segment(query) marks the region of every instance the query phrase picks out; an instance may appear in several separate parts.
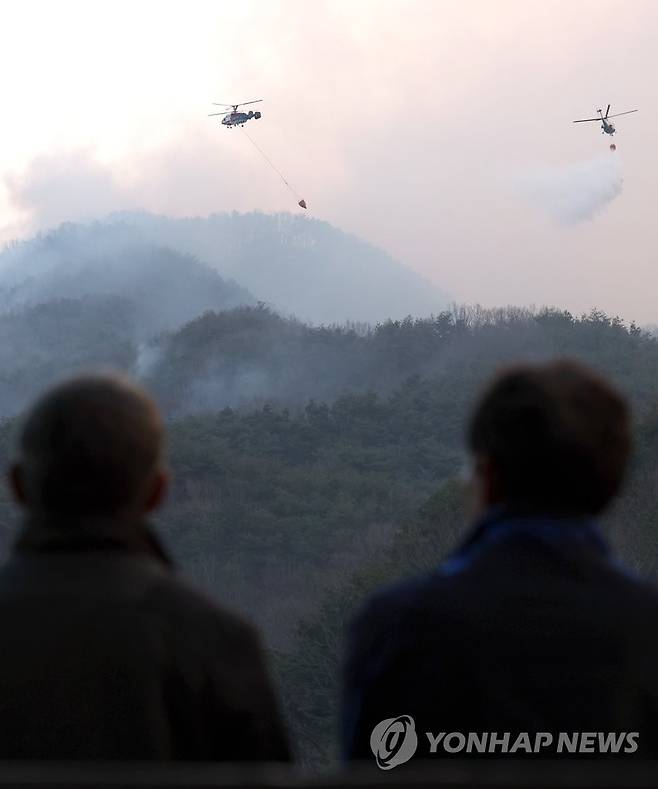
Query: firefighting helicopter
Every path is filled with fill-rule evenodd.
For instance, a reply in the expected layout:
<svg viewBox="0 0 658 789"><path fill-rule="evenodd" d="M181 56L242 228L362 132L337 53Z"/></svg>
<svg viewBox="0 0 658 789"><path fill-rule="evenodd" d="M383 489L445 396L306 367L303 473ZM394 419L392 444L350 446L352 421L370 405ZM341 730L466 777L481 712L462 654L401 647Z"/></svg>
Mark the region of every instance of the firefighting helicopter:
<svg viewBox="0 0 658 789"><path fill-rule="evenodd" d="M616 131L615 126L611 123L607 122L609 118L619 117L619 116L633 113L639 111L636 109L627 111L613 115L609 115L611 105L609 104L604 115L601 109L597 110L599 117L587 119L575 120L574 123L589 122L601 122L601 129L603 134L614 135Z"/></svg>
<svg viewBox="0 0 658 789"><path fill-rule="evenodd" d="M263 100L254 100L252 101L235 104L227 104L212 102L216 106L229 107L228 111L213 113L209 114L209 117L218 116L224 116L221 122L221 124L229 128L236 126L243 126L248 120L261 118L261 111L238 112L238 108L245 105L259 102Z"/></svg>
<svg viewBox="0 0 658 789"><path fill-rule="evenodd" d="M307 209L306 201L298 194L280 170L276 167L272 161L257 143L244 129L244 125L248 120L261 118L261 113L257 111L239 112L238 108L246 105L260 102L263 100L255 100L236 104L225 104L213 102L216 106L230 107L227 111L209 114L208 117L219 116L224 116L220 123L228 128L236 127L240 127L243 134L260 154L267 163L279 176L290 192L296 197L298 205L303 209Z"/></svg>

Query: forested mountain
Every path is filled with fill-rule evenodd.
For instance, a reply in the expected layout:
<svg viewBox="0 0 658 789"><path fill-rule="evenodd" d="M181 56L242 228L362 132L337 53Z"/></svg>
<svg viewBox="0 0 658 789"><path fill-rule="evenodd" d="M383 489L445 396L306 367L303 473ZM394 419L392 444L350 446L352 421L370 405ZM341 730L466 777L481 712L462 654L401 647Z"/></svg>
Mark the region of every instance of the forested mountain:
<svg viewBox="0 0 658 789"><path fill-rule="evenodd" d="M410 269L397 262L381 250L324 222L286 214L218 214L203 218L176 219L126 211L89 224L66 224L28 241L11 244L0 255L0 310L62 297L70 298L89 294L144 295L143 306L163 300L159 315L172 327L208 309L217 310L261 300L282 314L317 323L372 322L409 315L426 316L446 308L448 297Z"/></svg>
<svg viewBox="0 0 658 789"><path fill-rule="evenodd" d="M164 334L149 346L150 362L146 377L169 414L204 411L264 402L290 407L303 406L308 399L331 400L343 393L370 391L385 395L411 377L431 378L447 388L444 408L453 410L477 380L501 363L518 358L542 358L573 352L596 363L607 360L623 385L627 365L633 365L634 353L625 348L628 343L652 344L651 338L595 311L579 320L562 311L456 309L427 318L385 322L375 325L315 327L281 317L262 305L256 308L241 308L222 314L206 314L176 331ZM648 370L635 369L635 375L642 376L647 393L652 393L658 383ZM603 348L599 334L604 325L610 330Z"/></svg>
<svg viewBox="0 0 658 789"><path fill-rule="evenodd" d="M579 318L561 311L459 309L420 320L387 321L374 327L310 327L260 306L204 315L151 343L142 378L167 408L171 462L175 481L170 500L158 521L167 542L186 570L218 597L248 613L264 629L285 694L286 704L304 759L318 765L335 757L336 686L344 623L366 593L380 583L435 565L467 528L460 477L464 457L462 439L467 415L484 380L499 366L521 359L560 355L580 358L612 378L628 395L634 406L638 437L632 475L619 506L607 524L627 563L658 579L658 341L634 327L596 311ZM41 366L48 373L49 336L54 325L66 340L62 353L90 362L98 359L130 369L144 350L131 341L130 302L61 302L27 312L42 345L16 345L26 360L25 375ZM4 490L0 498L0 551L10 542L13 514ZM0 465L6 465L15 419L0 425ZM11 318L6 317L0 331L12 332Z"/></svg>
<svg viewBox="0 0 658 789"><path fill-rule="evenodd" d="M55 300L113 296L130 300L134 306L132 323L138 338L145 339L164 329L173 329L207 310L221 310L244 304L255 304L254 296L234 282L225 280L214 270L186 251L176 251L157 241L145 241L128 228L111 224L93 223L89 225L67 224L28 241L9 244L0 254L0 314L15 313L23 308Z"/></svg>
<svg viewBox="0 0 658 789"><path fill-rule="evenodd" d="M92 367L109 366L137 374L150 362L148 341L165 330L173 330L208 310L225 310L238 305L255 304L255 298L246 290L190 255L127 236L123 230L112 226L70 224L25 242L8 245L0 254L0 417L15 413L42 388L65 375Z"/></svg>
<svg viewBox="0 0 658 789"><path fill-rule="evenodd" d="M138 320L133 302L118 295L83 299L61 299L25 308L15 312L0 313L0 418L20 412L37 393L54 381L82 369L106 367L123 370L135 370L139 363Z"/></svg>
<svg viewBox="0 0 658 789"><path fill-rule="evenodd" d="M109 217L106 221L123 225L126 233L135 233L141 239L194 255L216 269L222 276L234 279L280 313L315 323L374 322L409 315L426 316L446 308L450 298L423 278L379 249L320 220L289 214L236 213L212 215L206 218L175 219L142 213L123 212Z"/></svg>
<svg viewBox="0 0 658 789"><path fill-rule="evenodd" d="M21 403L59 376L92 366L111 365L143 377L153 370L153 380L173 413L191 412L267 398L299 403L309 397L333 397L351 386L349 361L339 336L356 336L354 329L314 329L262 307L257 311L225 312L234 308L267 303L319 322L352 316L362 323L380 316L436 313L446 301L420 277L371 246L322 222L287 215L235 214L183 220L127 213L86 224L66 224L29 240L6 245L0 256L0 416L16 413ZM334 381L323 370L330 344L337 345Z"/></svg>

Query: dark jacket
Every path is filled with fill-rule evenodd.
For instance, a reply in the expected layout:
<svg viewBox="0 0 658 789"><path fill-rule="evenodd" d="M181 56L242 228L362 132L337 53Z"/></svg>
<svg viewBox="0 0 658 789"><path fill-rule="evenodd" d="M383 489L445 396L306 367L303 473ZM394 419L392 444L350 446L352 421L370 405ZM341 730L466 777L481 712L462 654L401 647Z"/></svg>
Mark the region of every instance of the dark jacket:
<svg viewBox="0 0 658 789"><path fill-rule="evenodd" d="M512 517L498 512L483 521L460 551L440 569L428 576L387 589L372 599L351 626L344 682L343 729L344 753L348 759L373 758L369 740L373 727L384 719L410 714L418 732L418 755L430 756L426 732L639 732L637 756L652 758L658 757L658 596L652 586L635 578L615 563L595 524L584 520Z"/></svg>
<svg viewBox="0 0 658 789"><path fill-rule="evenodd" d="M0 570L0 758L128 760L288 760L287 740L257 635L250 626L180 581L153 534L143 524L76 526L31 523L22 533L11 560Z"/></svg>

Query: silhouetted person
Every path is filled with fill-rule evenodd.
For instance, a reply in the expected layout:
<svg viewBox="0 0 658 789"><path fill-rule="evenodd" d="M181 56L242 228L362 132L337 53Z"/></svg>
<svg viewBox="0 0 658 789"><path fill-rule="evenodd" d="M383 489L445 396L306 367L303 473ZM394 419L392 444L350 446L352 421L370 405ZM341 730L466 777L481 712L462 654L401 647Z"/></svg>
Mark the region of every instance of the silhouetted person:
<svg viewBox="0 0 658 789"><path fill-rule="evenodd" d="M345 677L343 733L346 758L373 760L369 741L372 730L381 720L406 715L413 717L418 738L417 757L430 755L426 732L511 733L510 746L520 733L534 734L544 732L555 734L556 742L539 751L554 757L559 732L638 732L636 756L653 758L658 755L658 598L654 589L617 565L597 525L597 518L608 506L622 484L631 445L630 415L622 397L604 380L574 363L559 362L511 369L498 377L484 394L473 415L468 435L479 515L471 535L453 557L431 574L378 593L352 623ZM624 740L621 755L633 752L633 741ZM381 746L386 755L394 746L393 739ZM449 747L457 748L461 740L454 736ZM436 754L448 755L441 745ZM525 749L516 753L530 759Z"/></svg>
<svg viewBox="0 0 658 789"><path fill-rule="evenodd" d="M163 458L163 426L157 409L144 392L118 377L95 376L72 380L47 393L26 416L9 482L27 517L10 560L0 571L0 758L128 760L288 760L287 740L255 630L183 583L144 518L160 504L168 484Z"/></svg>

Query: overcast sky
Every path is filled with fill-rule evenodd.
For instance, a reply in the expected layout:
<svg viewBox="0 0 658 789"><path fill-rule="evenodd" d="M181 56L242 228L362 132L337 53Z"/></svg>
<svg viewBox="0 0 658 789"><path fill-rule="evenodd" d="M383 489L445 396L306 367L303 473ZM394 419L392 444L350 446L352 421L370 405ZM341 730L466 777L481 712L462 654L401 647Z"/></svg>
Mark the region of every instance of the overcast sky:
<svg viewBox="0 0 658 789"><path fill-rule="evenodd" d="M229 210L297 210L295 200L239 131L228 131L210 117L211 101L229 102L263 98L262 119L245 127L309 204L310 214L376 243L465 303L553 305L580 312L596 306L641 322L658 322L658 143L658 1L523 0L332 1L287 0L72 2L4 2L0 41L2 120L0 156L0 238L9 239L64 221L126 208L139 208L181 216ZM615 111L639 108L641 112L618 119L617 153L611 153L596 124L571 124L611 102Z"/></svg>

